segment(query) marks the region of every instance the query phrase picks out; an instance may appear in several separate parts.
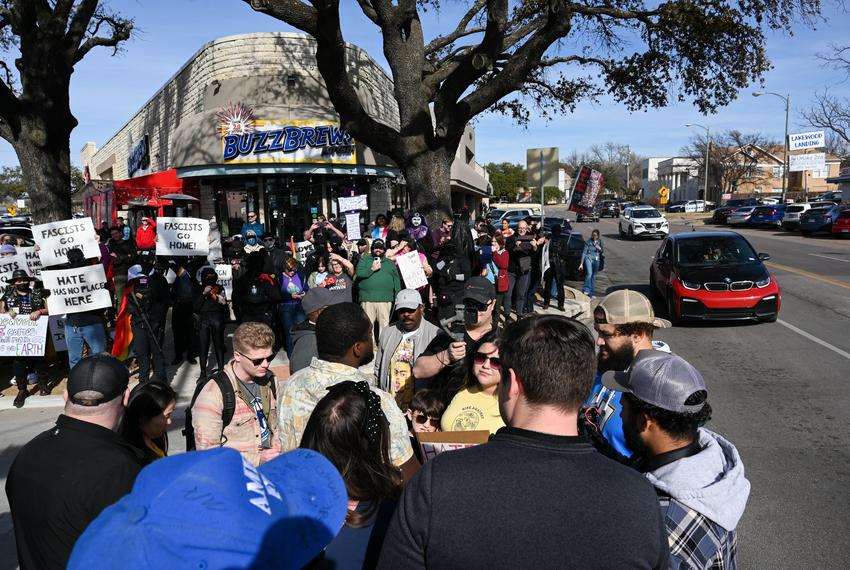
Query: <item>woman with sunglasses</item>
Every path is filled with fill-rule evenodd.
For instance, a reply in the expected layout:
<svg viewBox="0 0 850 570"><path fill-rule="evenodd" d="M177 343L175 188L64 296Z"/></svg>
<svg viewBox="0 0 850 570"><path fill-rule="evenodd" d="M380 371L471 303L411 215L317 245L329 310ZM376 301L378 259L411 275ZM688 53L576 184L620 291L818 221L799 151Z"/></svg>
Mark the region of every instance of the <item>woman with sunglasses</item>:
<svg viewBox="0 0 850 570"><path fill-rule="evenodd" d="M143 452L145 465L167 455L168 447L168 439L167 430L172 421L171 417L176 407L176 393L170 386L157 382L150 382L139 384L131 391L128 404L126 408L119 432L126 441Z"/></svg>
<svg viewBox="0 0 850 570"><path fill-rule="evenodd" d="M490 332L482 337L470 351L471 358L467 358L467 372L465 385L452 399L441 419L442 431L463 431L486 430L493 434L506 425L499 412L498 390L501 377L501 366L498 347L496 343L497 336L495 332Z"/></svg>

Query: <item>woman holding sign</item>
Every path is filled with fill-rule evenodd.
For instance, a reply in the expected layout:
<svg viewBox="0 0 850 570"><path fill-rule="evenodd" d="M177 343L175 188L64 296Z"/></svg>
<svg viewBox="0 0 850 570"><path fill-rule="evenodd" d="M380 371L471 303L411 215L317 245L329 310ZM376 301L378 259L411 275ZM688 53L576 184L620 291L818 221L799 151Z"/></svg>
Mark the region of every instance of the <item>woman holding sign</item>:
<svg viewBox="0 0 850 570"><path fill-rule="evenodd" d="M30 320L34 321L47 314L46 304L40 290L34 290L30 287L33 280L24 270L18 269L13 272L10 284L0 302L0 313L8 314L11 318L15 318L19 315L28 315ZM14 377L12 383L18 385L18 394L14 401L14 407L21 408L24 404L25 400L29 395L28 384L34 384L38 382L41 396L49 394L49 389L45 381L41 380L36 368L41 359L40 357L13 357L12 364Z"/></svg>

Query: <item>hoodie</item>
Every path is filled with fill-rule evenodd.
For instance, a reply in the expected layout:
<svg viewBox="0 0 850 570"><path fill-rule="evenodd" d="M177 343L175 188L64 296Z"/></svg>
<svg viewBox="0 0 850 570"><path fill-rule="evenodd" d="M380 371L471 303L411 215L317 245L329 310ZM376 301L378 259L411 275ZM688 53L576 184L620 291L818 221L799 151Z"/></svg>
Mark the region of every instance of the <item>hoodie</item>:
<svg viewBox="0 0 850 570"><path fill-rule="evenodd" d="M659 495L671 550L670 568L676 567L673 562L678 559L687 562L687 567L700 568L708 567L715 561L724 560L724 568L735 568L735 529L745 509L750 490L750 482L745 478L744 469L739 453L732 443L712 431L701 428L699 432L699 444L702 450L695 454L662 466L645 474ZM696 534L705 540L695 540Z"/></svg>
<svg viewBox="0 0 850 570"><path fill-rule="evenodd" d="M293 374L298 371L309 366L313 358L318 356L315 327L315 323L313 323L308 320L305 320L291 327L291 335L293 343L293 349L289 360L290 374Z"/></svg>

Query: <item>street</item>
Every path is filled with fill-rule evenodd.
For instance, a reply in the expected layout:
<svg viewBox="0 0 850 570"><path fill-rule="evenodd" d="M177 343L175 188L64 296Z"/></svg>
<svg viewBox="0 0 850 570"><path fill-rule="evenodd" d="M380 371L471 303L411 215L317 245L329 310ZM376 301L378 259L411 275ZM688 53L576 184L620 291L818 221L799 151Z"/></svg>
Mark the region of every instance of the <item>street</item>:
<svg viewBox="0 0 850 570"><path fill-rule="evenodd" d="M776 324L691 324L660 331L656 336L702 371L707 383L714 415L708 426L731 440L740 451L752 489L747 509L738 530L739 563L741 568L841 568L850 557L850 544L843 538L850 519L842 498L850 475L850 421L846 412L850 405L850 388L846 384L850 353L850 241L807 237L775 230L741 230L758 251L772 255L768 266L782 287L782 309ZM628 241L617 238L616 220L606 219L598 223L574 224L574 229L588 237L591 228L600 228L606 251L606 268L599 281L600 294L610 287L629 287L648 293L648 269L659 240ZM16 451L33 436L51 426L60 407L35 408L29 404L22 410L1 410L0 471L4 477ZM184 449L181 432L184 411L196 373L186 364L174 380L182 396L170 433L171 454ZM0 494L0 570L14 567L15 553L5 493ZM673 233L692 230L682 222L672 222ZM547 208L547 215L564 215L561 208ZM727 229L699 225L698 230Z"/></svg>

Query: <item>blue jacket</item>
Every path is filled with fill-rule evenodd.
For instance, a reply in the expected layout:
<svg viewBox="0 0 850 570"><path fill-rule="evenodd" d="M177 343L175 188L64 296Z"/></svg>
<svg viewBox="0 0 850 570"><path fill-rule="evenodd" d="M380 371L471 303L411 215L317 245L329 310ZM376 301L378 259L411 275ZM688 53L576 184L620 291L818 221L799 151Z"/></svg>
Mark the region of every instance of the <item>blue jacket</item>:
<svg viewBox="0 0 850 570"><path fill-rule="evenodd" d="M253 224L248 222L244 222L241 230L241 234L244 239L247 235L247 232L253 230L258 238L261 239L264 233L264 228L262 224L258 222L254 222Z"/></svg>
<svg viewBox="0 0 850 570"><path fill-rule="evenodd" d="M603 252L597 251L592 240L588 238L585 242L582 258L590 258L594 260L599 260L599 254ZM601 238L598 242L601 249L604 250L604 246Z"/></svg>

